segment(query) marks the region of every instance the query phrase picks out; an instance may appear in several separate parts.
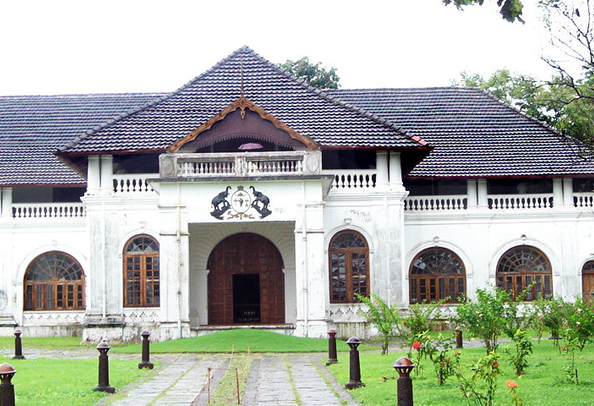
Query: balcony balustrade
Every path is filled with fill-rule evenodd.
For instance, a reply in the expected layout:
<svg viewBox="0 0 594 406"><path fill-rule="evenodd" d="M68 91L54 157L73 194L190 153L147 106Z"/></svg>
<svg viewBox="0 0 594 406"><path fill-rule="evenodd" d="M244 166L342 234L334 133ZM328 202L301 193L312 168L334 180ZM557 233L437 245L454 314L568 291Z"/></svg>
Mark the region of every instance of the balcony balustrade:
<svg viewBox="0 0 594 406"><path fill-rule="evenodd" d="M160 156L160 175L161 179L182 178L256 177L269 176L292 176L313 175L321 173L321 153L317 151L281 151L279 152L248 152L239 154L235 153L180 154L165 154Z"/></svg>
<svg viewBox="0 0 594 406"><path fill-rule="evenodd" d="M33 204L13 204L12 206L13 218L18 219L67 219L84 218L86 215L86 210L82 203L37 203Z"/></svg>

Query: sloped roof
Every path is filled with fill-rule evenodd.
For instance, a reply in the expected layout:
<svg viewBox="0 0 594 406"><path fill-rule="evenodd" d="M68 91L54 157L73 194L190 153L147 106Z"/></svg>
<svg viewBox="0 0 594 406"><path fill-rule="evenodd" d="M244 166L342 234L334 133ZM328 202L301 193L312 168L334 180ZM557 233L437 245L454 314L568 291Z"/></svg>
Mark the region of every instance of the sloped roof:
<svg viewBox="0 0 594 406"><path fill-rule="evenodd" d="M115 153L129 151L164 151L171 145L184 137L226 108L242 96L297 132L323 147L376 148L404 148L427 149L426 144L421 140L407 136L385 121L366 112L349 106L302 82L263 58L247 47L243 47L179 89L160 100L131 114L116 120L98 130L90 132L77 138L60 151L66 155L74 155L110 152Z"/></svg>
<svg viewBox="0 0 594 406"><path fill-rule="evenodd" d="M408 134L428 141L434 148L428 156L409 173L409 177L469 177L473 178L511 176L521 177L530 176L561 176L594 174L594 162L581 156L575 144L544 124L522 114L480 89L475 88L442 87L440 88L337 90L328 91L332 96L386 119Z"/></svg>
<svg viewBox="0 0 594 406"><path fill-rule="evenodd" d="M138 108L164 95L150 92L149 94L110 94L88 95L38 96L0 96L0 185L45 185L84 184L85 180L59 161L54 152L77 136L90 128L97 127L111 121L119 115Z"/></svg>

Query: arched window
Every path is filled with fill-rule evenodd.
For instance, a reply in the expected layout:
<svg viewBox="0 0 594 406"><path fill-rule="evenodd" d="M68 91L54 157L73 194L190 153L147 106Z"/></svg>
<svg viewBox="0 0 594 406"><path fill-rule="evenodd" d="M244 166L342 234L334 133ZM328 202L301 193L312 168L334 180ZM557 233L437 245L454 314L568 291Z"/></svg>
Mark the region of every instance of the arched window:
<svg viewBox="0 0 594 406"><path fill-rule="evenodd" d="M159 245L157 241L148 235L136 236L129 240L124 249L124 307L157 307L160 303L160 291L159 252Z"/></svg>
<svg viewBox="0 0 594 406"><path fill-rule="evenodd" d="M433 302L441 300L445 300L450 303L454 303L459 301L460 296L465 294L465 286L466 278L464 265L458 256L453 252L447 249L441 248L430 248L419 253L413 260L410 267L409 288L410 286L410 303L414 303Z"/></svg>
<svg viewBox="0 0 594 406"><path fill-rule="evenodd" d="M354 231L347 230L337 233L330 242L329 255L330 281L330 301L333 303L351 303L358 302L355 296L356 293L365 296L369 295L369 252L368 245L364 237L360 234Z"/></svg>
<svg viewBox="0 0 594 406"><path fill-rule="evenodd" d="M590 260L583 265L582 270L582 296L585 303L594 304L594 260Z"/></svg>
<svg viewBox="0 0 594 406"><path fill-rule="evenodd" d="M530 301L542 298L552 298L552 274L550 262L543 252L533 247L527 246L519 246L511 249L503 254L498 263L496 271L496 276L497 286L510 292L514 298L518 297L523 291L530 287L526 292L525 296L522 300Z"/></svg>
<svg viewBox="0 0 594 406"><path fill-rule="evenodd" d="M42 254L33 260L26 271L24 287L24 310L84 310L84 275L81 265L71 256L63 252L55 251Z"/></svg>

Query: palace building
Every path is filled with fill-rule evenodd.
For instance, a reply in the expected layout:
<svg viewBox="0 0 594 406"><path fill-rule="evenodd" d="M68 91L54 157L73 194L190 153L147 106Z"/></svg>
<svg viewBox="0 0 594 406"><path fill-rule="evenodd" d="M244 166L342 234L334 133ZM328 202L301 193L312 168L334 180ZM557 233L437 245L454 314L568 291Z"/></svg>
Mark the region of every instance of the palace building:
<svg viewBox="0 0 594 406"><path fill-rule="evenodd" d="M375 294L398 306L447 299L451 311L462 294L472 298L476 289L498 285L516 294L530 286L526 301L555 296L591 298L594 288L594 162L583 155L582 148L545 125L514 110L478 88L456 88L316 90L245 46L172 93L35 96L0 96L0 334L9 335L17 325L26 335L79 335L84 340L137 340L144 329L160 340L194 336L229 328L262 328L299 336L325 337L328 328L336 328L341 336L372 334L356 295Z"/></svg>

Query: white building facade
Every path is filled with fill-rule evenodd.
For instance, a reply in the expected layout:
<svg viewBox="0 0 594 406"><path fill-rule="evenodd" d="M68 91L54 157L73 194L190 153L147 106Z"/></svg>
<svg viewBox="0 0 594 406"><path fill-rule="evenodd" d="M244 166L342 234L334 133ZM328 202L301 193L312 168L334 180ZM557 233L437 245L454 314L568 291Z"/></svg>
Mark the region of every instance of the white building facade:
<svg viewBox="0 0 594 406"><path fill-rule="evenodd" d="M305 85L244 47L172 94L22 97L0 98L0 135L4 140L0 216L0 332L9 335L17 325L26 335L80 335L85 340L137 340L144 329L161 340L199 335L227 328L262 328L300 336L325 337L328 328L337 328L342 336L370 334L355 294L376 294L405 308L412 303L447 299L454 307L462 293L472 298L476 289L499 285L516 293L533 285L526 301L558 295L568 298L590 295L594 284L593 191L594 166L550 129L508 108L477 89L374 90L321 92Z"/></svg>

